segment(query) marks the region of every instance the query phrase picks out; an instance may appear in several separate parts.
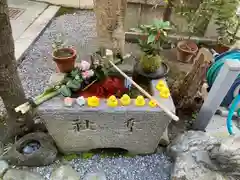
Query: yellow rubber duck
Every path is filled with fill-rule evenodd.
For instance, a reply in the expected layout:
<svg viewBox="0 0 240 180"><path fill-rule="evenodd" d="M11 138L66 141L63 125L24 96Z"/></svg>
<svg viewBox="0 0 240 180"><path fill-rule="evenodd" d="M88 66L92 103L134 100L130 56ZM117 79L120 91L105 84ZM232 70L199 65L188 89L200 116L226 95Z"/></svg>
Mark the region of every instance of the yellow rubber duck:
<svg viewBox="0 0 240 180"><path fill-rule="evenodd" d="M95 96L91 96L93 97L88 97L87 99L87 103L89 107L98 107L100 104L100 99L97 97Z"/></svg>
<svg viewBox="0 0 240 180"><path fill-rule="evenodd" d="M120 99L121 105L126 106L130 105L131 101L131 98L126 94L124 94Z"/></svg>
<svg viewBox="0 0 240 180"><path fill-rule="evenodd" d="M113 95L111 95L107 100L107 105L110 107L116 107L118 105L118 101L116 97Z"/></svg>
<svg viewBox="0 0 240 180"><path fill-rule="evenodd" d="M157 107L157 103L153 100L150 100L149 102L149 106L153 108Z"/></svg>
<svg viewBox="0 0 240 180"><path fill-rule="evenodd" d="M163 98L169 98L170 94L170 90L166 87L165 87L161 89L160 93L160 97Z"/></svg>
<svg viewBox="0 0 240 180"><path fill-rule="evenodd" d="M166 87L165 82L163 80L159 80L159 81L156 86L156 89L159 91L163 90L162 89Z"/></svg>
<svg viewBox="0 0 240 180"><path fill-rule="evenodd" d="M144 97L140 95L141 96L137 96L137 98L135 100L135 105L138 106L144 106L145 105L145 101Z"/></svg>

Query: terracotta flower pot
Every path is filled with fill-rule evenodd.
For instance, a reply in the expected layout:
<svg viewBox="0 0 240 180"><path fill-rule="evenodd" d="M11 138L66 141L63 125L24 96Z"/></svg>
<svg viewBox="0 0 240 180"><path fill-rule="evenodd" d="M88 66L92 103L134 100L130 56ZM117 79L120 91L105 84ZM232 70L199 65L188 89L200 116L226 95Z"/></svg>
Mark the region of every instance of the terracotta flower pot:
<svg viewBox="0 0 240 180"><path fill-rule="evenodd" d="M186 40L178 42L177 47L177 57L178 61L185 62L185 63L189 63L196 54L198 51L198 46L193 41Z"/></svg>
<svg viewBox="0 0 240 180"><path fill-rule="evenodd" d="M75 50L71 48L61 48L63 49L58 49L53 52L52 56L54 61L56 62L58 70L63 73L67 73L72 71L74 69L76 57L77 57L76 50Z"/></svg>

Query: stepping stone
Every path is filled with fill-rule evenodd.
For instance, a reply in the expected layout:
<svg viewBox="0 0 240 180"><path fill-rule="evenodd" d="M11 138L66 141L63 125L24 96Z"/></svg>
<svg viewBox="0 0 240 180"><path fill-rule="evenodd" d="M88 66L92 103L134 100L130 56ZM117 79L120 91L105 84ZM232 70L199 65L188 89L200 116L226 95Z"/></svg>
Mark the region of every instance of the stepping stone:
<svg viewBox="0 0 240 180"><path fill-rule="evenodd" d="M61 166L55 170L53 172L51 175L50 180L80 180L80 176L71 166L67 165L63 165Z"/></svg>
<svg viewBox="0 0 240 180"><path fill-rule="evenodd" d="M7 171L3 178L3 180L43 180L45 179L38 174L33 173L28 171L13 169L11 169Z"/></svg>

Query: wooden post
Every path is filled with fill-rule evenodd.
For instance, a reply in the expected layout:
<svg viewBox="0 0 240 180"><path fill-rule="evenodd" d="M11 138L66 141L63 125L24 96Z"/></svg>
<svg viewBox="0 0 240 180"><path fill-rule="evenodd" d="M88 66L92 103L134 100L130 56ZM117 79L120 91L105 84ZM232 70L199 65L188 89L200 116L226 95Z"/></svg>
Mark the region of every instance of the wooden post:
<svg viewBox="0 0 240 180"><path fill-rule="evenodd" d="M94 9L96 16L97 21L96 25L98 38L98 41L100 48L110 49L113 50L114 55L120 54L122 57L124 54L125 37L124 24L125 16L127 5L127 0L94 0Z"/></svg>

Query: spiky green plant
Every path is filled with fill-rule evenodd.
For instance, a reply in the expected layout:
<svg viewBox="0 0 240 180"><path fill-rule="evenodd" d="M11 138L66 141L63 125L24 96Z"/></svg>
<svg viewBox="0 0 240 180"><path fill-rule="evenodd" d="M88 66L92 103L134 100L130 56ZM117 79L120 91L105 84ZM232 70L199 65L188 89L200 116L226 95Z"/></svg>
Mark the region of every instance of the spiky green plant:
<svg viewBox="0 0 240 180"><path fill-rule="evenodd" d="M171 27L169 22L167 21L165 22L161 20L154 20L153 24L149 25L141 25L137 28L132 29L133 31L142 33L144 35L139 38L139 43L138 43L143 53L141 57L140 62L142 67L145 72L150 73L155 72L161 65L162 60L160 56L159 55L159 50L161 50L163 45L167 40L167 34L170 29L171 31Z"/></svg>

